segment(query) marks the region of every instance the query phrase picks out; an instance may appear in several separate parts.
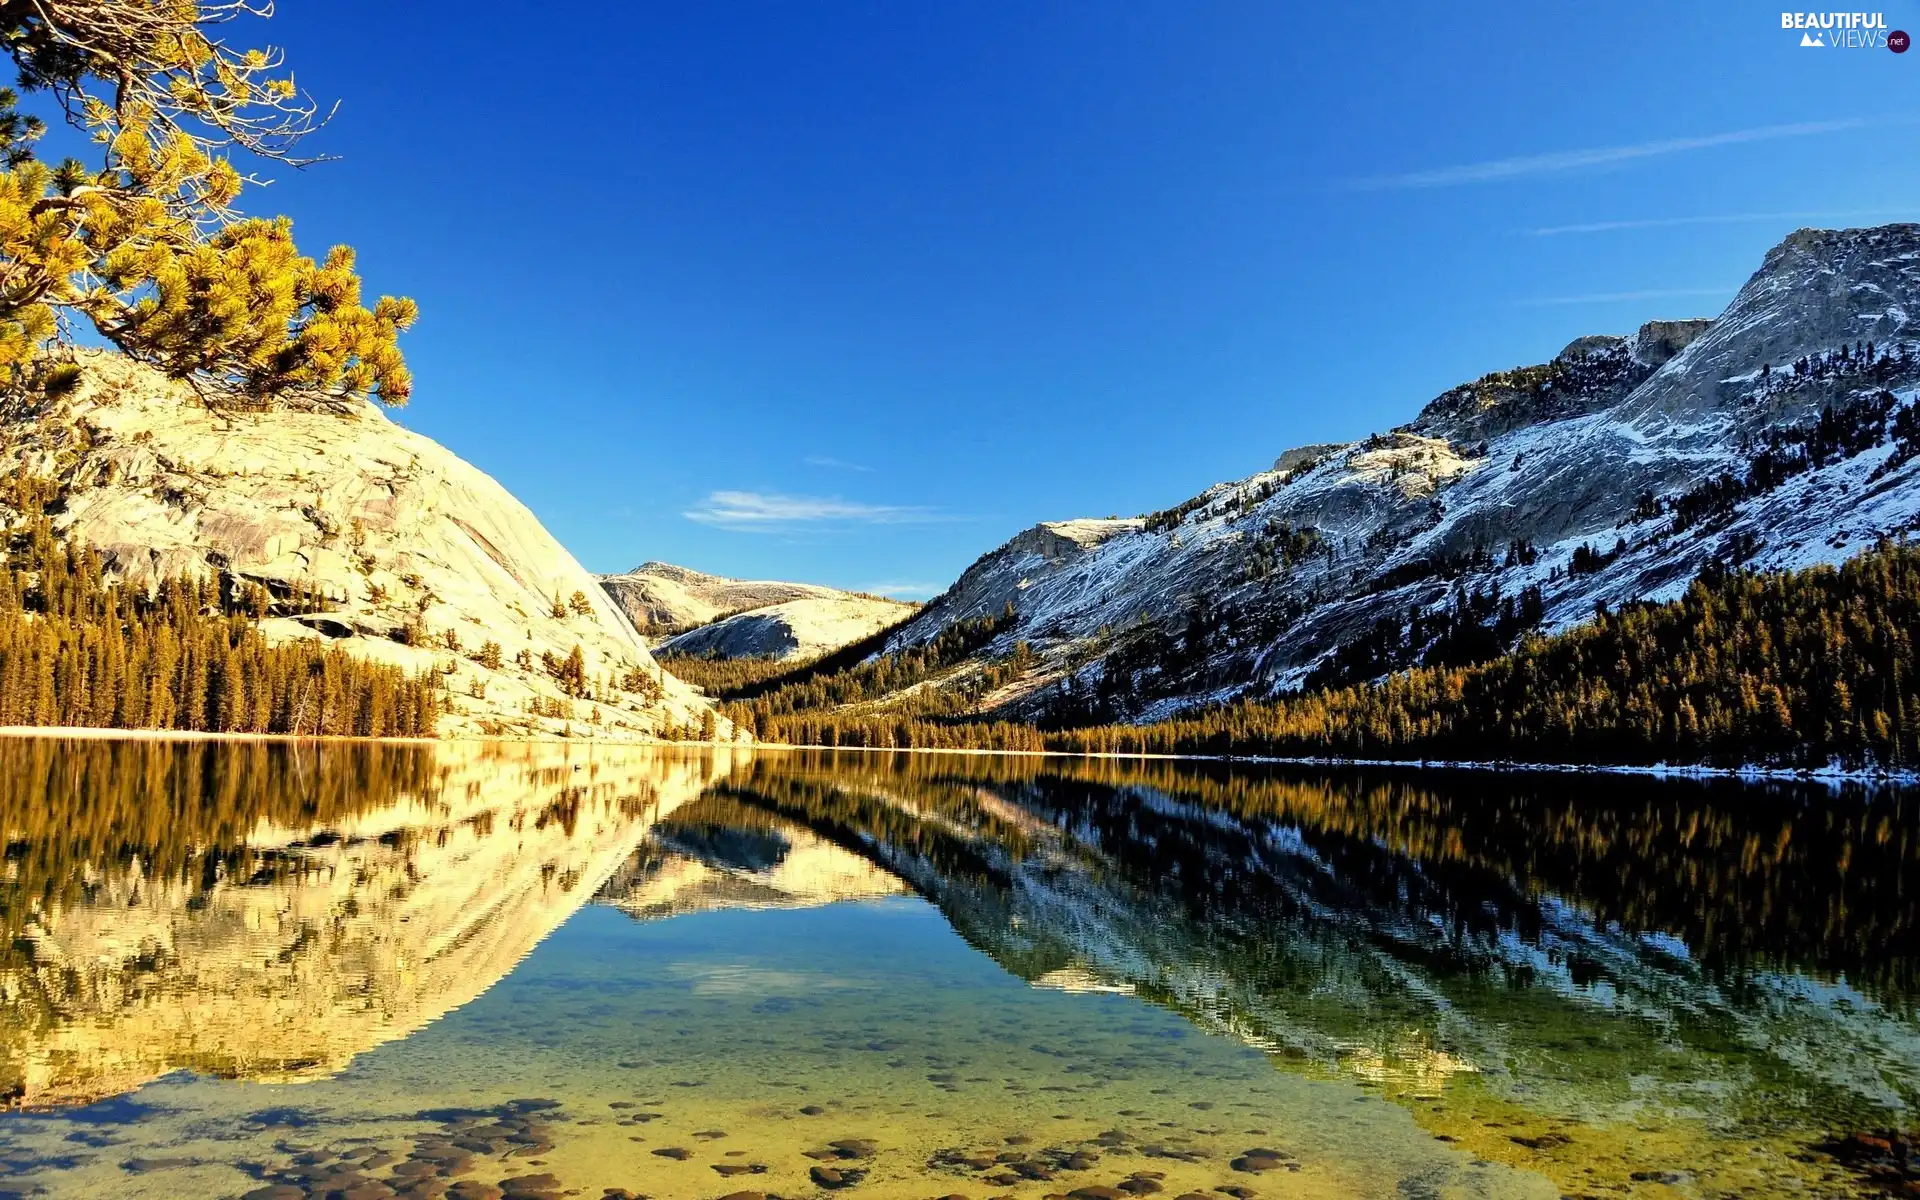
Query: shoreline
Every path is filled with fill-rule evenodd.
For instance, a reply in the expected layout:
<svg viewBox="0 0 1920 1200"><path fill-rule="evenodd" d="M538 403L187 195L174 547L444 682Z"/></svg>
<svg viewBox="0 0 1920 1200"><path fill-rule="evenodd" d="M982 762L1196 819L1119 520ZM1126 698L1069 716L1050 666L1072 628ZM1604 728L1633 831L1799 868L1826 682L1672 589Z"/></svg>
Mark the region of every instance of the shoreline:
<svg viewBox="0 0 1920 1200"><path fill-rule="evenodd" d="M332 735L123 728L83 726L14 726L0 726L0 738L39 738L81 740L275 742L442 746L474 743L621 747L691 745L732 748L752 747L761 743L672 741L661 739L621 739L574 737L455 736L449 737L369 737L353 735Z"/></svg>
<svg viewBox="0 0 1920 1200"><path fill-rule="evenodd" d="M1335 756L1281 756L960 748L851 746L796 743L648 739L614 742L597 739L484 737L420 738L53 726L0 726L0 738L36 738L81 740L344 743L432 746L471 742L605 746L694 747L710 749L788 751L833 751L867 754L902 754L1192 762L1280 766L1468 771L1495 773L1605 774L1667 779L1730 779L1750 782L1857 783L1888 785L1920 785L1920 770L1883 768L1731 766L1699 764L1627 764L1536 762L1509 760L1348 758Z"/></svg>
<svg viewBox="0 0 1920 1200"><path fill-rule="evenodd" d="M328 735L151 729L127 729L104 727L39 726L0 726L0 738L54 738L71 740L197 741L250 742L352 743L412 745L436 745L453 739L410 737L363 737L348 735Z"/></svg>
<svg viewBox="0 0 1920 1200"><path fill-rule="evenodd" d="M1733 779L1754 782L1867 783L1902 785L1920 783L1920 770L1882 768L1802 767L1767 767L1752 763L1735 767L1676 764L1596 764L1487 760L1346 758L1334 756L1286 756L1181 754L1134 752L1077 752L1050 750L1013 750L870 747L754 742L755 749L848 751L862 753L980 755L1116 760L1171 761L1348 768L1359 767L1511 773L1525 772L1634 775L1658 778Z"/></svg>

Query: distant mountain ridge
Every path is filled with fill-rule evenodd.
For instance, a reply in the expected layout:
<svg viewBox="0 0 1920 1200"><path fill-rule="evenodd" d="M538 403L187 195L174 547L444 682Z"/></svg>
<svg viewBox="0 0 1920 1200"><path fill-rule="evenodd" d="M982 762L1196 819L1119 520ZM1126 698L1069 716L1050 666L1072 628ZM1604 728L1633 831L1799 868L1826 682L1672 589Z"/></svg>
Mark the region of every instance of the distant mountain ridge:
<svg viewBox="0 0 1920 1200"><path fill-rule="evenodd" d="M710 574L668 563L650 560L622 573L600 576L600 584L644 635L671 636L738 612L810 597L840 595L834 589L808 584L766 580L746 580Z"/></svg>
<svg viewBox="0 0 1920 1200"><path fill-rule="evenodd" d="M909 617L918 607L911 603L805 583L736 579L651 560L625 573L600 577L601 586L641 632L660 639L654 647L665 654L725 658L810 658L850 644Z"/></svg>
<svg viewBox="0 0 1920 1200"><path fill-rule="evenodd" d="M981 558L889 641L889 649L923 644L948 625L1015 607L1019 619L977 657L998 660L1024 641L1039 657L1033 683L998 699L1000 713L1025 717L1049 710L1092 719L1150 719L1199 703L1277 692L1319 680L1369 678L1449 652L1467 626L1509 643L1526 628L1562 628L1590 617L1598 605L1675 598L1704 566L1783 568L1845 560L1881 539L1920 528L1920 332L1920 224L1838 231L1800 230L1778 244L1718 318L1646 322L1634 334L1580 337L1547 363L1493 373L1440 394L1405 425L1358 441L1288 450L1266 472L1213 486L1175 507L1135 519L1042 522Z"/></svg>

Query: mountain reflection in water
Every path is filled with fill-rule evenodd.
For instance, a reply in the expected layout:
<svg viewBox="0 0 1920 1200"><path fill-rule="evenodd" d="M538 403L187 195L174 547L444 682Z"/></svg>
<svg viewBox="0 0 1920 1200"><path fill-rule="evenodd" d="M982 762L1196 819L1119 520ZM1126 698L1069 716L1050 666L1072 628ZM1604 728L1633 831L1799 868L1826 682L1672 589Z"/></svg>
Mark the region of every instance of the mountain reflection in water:
<svg viewBox="0 0 1920 1200"><path fill-rule="evenodd" d="M498 1036L537 1020L474 1002L504 979L501 1003L577 1002L541 984L573 968L528 954L594 901L662 931L700 930L696 945L649 939L610 963L598 919L592 970L627 971L612 992L686 974L711 1009L642 1006L601 1015L628 1032L654 1019L677 1071L711 1071L710 1119L772 1111L774 1083L730 1080L739 1028L764 1030L771 1074L800 1076L821 1046L897 1045L943 1027L835 1042L836 1010L879 1028L915 982L911 952L834 978L806 970L858 933L893 939L900 897L921 897L1001 971L1057 998L1035 1013L1088 1025L1087 1064L1110 1053L1115 1087L1143 1060L1135 1013L1158 1009L1265 1058L1276 1094L1262 1102L1274 1125L1350 1089L1410 1116L1414 1129L1325 1136L1326 1155L1393 1159L1401 1194L1529 1194L1526 1178L1551 1180L1543 1195L1876 1194L1908 1185L1902 1154L1920 1088L1914 794L1582 776L1254 769L1173 762L514 746L314 746L0 739L7 869L0 895L0 1086L25 1115L0 1122L0 1166L50 1194L83 1194L37 1144L50 1110L134 1091L172 1072L320 1088L352 1098L355 1075L409 1039L408 1101L433 1110L438 1044L470 1019ZM904 1099L887 1075L849 1077L848 1112L893 1104L903 1144L887 1167L858 1166L864 1194L1066 1194L1074 1153L1125 1157L1129 1142L1063 1144L1048 1169L1002 1180L957 1158L992 1112L947 1100L981 1079L934 1069L935 1105ZM1222 1124L1178 1131L1169 1190L1258 1177L1259 1194L1347 1194L1387 1185L1310 1160L1276 1174L1229 1170L1256 1148ZM554 1085L556 1162L597 1124L571 1107L603 1093L597 1063ZM788 963L751 921L851 902L843 911ZM663 1196L736 1192L673 1158L647 1158L636 1185ZM1220 1057L1159 1088L1184 1110L1214 1110L1231 1065ZM1013 1002L961 966L946 987L952 1025ZM270 1161L286 1139L266 1134L241 1170L289 1195L329 1193ZM587 1046L605 1030L543 1024L539 1046ZM737 992L758 1006L739 1027L720 1014ZM1105 1118L1146 1121L1141 1106Z"/></svg>
<svg viewBox="0 0 1920 1200"><path fill-rule="evenodd" d="M304 1079L336 1072L366 1048L406 1034L485 991L592 895L659 815L697 796L718 770L711 758L664 759L642 752L559 753L524 745L414 745L76 741L0 738L7 868L0 913L7 939L0 974L0 1091L31 1107L114 1095L176 1068L247 1079Z"/></svg>

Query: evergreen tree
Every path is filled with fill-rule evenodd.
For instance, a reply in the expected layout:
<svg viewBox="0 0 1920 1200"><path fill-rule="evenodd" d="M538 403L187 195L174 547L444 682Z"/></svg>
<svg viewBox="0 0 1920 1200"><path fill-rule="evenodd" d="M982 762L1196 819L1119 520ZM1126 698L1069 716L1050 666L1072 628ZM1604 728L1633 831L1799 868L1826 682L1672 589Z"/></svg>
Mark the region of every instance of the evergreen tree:
<svg viewBox="0 0 1920 1200"><path fill-rule="evenodd" d="M150 592L106 578L98 554L56 538L45 512L32 508L10 532L0 562L0 725L49 725L376 737L434 735L440 711L439 682L352 657L337 647L298 641L270 646L255 628L259 594L186 579L166 579ZM30 504L40 498L31 485L12 480L10 502Z"/></svg>
<svg viewBox="0 0 1920 1200"><path fill-rule="evenodd" d="M1769 574L1710 570L1674 602L1597 608L1593 622L1552 637L1525 636L1515 651L1473 664L1421 666L1370 684L1332 686L1271 700L1234 703L1146 726L1088 725L1047 731L977 715L978 689L917 689L908 700L890 700L885 681L928 679L935 669L893 655L729 706L728 714L765 741L838 746L1050 750L1081 753L1309 756L1615 763L1699 762L1817 767L1831 762L1905 768L1920 760L1920 696L1915 696L1915 630L1920 628L1920 548L1888 543L1843 565ZM1514 608L1516 619L1539 619L1531 600Z"/></svg>
<svg viewBox="0 0 1920 1200"><path fill-rule="evenodd" d="M277 52L228 45L213 32L233 17L271 12L231 0L153 3L122 0L39 0L0 4L0 30L25 90L53 94L62 112L100 148L98 162L47 164L35 156L44 123L19 111L13 91L0 92L0 254L8 285L0 291L0 378L19 381L67 316L82 318L117 348L174 376L216 384L202 393L260 401L293 389L316 389L403 404L413 384L395 339L417 316L413 301L385 296L370 308L362 304L352 249L337 245L319 262L296 251L288 219L245 219L235 207L249 178L227 157L232 150L292 163L296 143L314 127L315 105L298 91ZM71 372L42 381L63 386Z"/></svg>

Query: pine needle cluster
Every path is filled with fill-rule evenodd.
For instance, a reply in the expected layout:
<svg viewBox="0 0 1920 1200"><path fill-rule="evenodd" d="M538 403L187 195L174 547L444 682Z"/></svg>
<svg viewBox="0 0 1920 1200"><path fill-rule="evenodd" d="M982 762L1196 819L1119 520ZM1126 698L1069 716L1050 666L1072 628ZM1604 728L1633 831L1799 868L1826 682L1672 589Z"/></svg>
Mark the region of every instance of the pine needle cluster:
<svg viewBox="0 0 1920 1200"><path fill-rule="evenodd" d="M316 125L314 105L298 93L275 52L230 46L213 32L228 20L268 13L241 1L128 3L123 0L38 0L31 4L0 4L0 31L26 91L53 95L65 117L98 147L98 161L49 164L35 156L45 121L20 111L18 93L0 88L0 346L0 381L19 384L45 346L83 320L121 351L174 377L195 382L210 403L260 405L297 390L405 404L413 383L396 339L418 316L413 300L388 296L365 306L351 248L337 245L320 261L298 253L288 219L242 218L236 205L251 179L233 161L234 154L293 163L292 147Z"/></svg>

